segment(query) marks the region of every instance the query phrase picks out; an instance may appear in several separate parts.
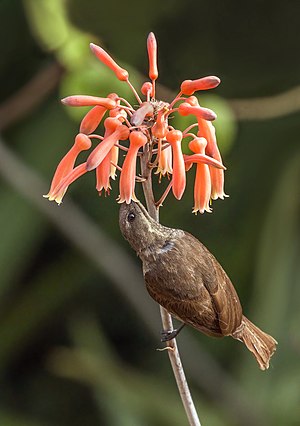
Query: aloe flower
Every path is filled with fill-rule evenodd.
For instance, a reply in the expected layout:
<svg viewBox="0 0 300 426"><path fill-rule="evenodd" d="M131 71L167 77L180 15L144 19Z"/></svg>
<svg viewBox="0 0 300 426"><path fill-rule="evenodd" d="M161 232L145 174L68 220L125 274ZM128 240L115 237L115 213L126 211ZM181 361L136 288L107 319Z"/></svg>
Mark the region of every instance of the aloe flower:
<svg viewBox="0 0 300 426"><path fill-rule="evenodd" d="M109 136L105 137L99 145L92 151L87 160L87 170L90 171L94 169L99 166L113 147L120 139L123 140L127 139L129 135L129 131L127 127L121 124L121 122L116 118L112 118L110 117L105 120L105 124L108 125L108 120L111 120L110 123L111 126L116 126Z"/></svg>
<svg viewBox="0 0 300 426"><path fill-rule="evenodd" d="M161 180L161 176L168 176L172 174L173 173L173 169L172 164L173 163L172 158L173 158L171 145L163 147L162 146L159 156L158 164L156 174L160 174L160 178Z"/></svg>
<svg viewBox="0 0 300 426"><path fill-rule="evenodd" d="M125 159L123 165L120 177L120 192L119 203L123 203L125 200L128 204L132 199L136 200L134 193L137 155L140 148L144 146L147 142L147 137L140 131L132 131L129 138L130 140L130 145Z"/></svg>
<svg viewBox="0 0 300 426"><path fill-rule="evenodd" d="M104 106L96 105L85 115L81 122L80 127L80 131L81 133L90 134L94 132L102 120L104 116L108 109ZM107 98L113 99L117 99L118 96L114 93L107 95ZM112 107L111 112L113 109Z"/></svg>
<svg viewBox="0 0 300 426"><path fill-rule="evenodd" d="M211 179L208 165L202 162L198 162L196 165L196 174L194 188L194 204L193 213L198 213L196 212L204 213L204 211L210 212L212 211L209 205L210 200L211 196ZM194 138L189 144L190 150L196 154L200 154L204 155L207 142L205 138Z"/></svg>
<svg viewBox="0 0 300 426"><path fill-rule="evenodd" d="M224 168L217 144L215 130L212 123L217 117L211 109L201 107L194 92L216 88L221 80L215 76L209 76L194 80L186 80L182 82L179 93L170 103L156 98L156 81L158 77L157 54L157 44L154 34L150 33L147 39L147 49L149 64L149 81L145 81L140 90L141 96L130 82L128 71L118 65L116 61L101 47L91 43L90 48L95 57L114 72L116 78L130 87L134 98L132 103L113 92L103 97L84 95L71 95L62 100L63 105L75 107L87 106L92 107L83 117L73 146L59 164L54 175L49 192L45 197L60 204L69 186L83 174L94 171L96 175L96 190L109 196L111 190L110 179L115 180L120 172L118 203L136 201L135 184L146 179L142 176L137 176L139 159L147 152L151 156L148 165L151 174L152 168L159 176L159 183L165 176L171 181L157 205L167 196L170 190L179 201L182 197L186 186L186 175L195 163L194 213L211 211L211 200L225 197L224 188ZM195 116L195 124L180 130L172 127L173 121L169 122L169 117L177 114ZM192 138L189 144L192 154L182 153L182 143L185 138ZM89 151L85 161L76 166L78 155L85 150ZM103 136L94 133L103 121L105 131Z"/></svg>
<svg viewBox="0 0 300 426"><path fill-rule="evenodd" d="M56 169L48 195L44 195L45 198L49 198L51 200L56 198L53 198L55 188L61 183L63 179L73 171L74 165L76 160L78 156L82 151L90 149L92 144L90 139L85 134L79 133L75 138L74 144L68 152L62 159Z"/></svg>
<svg viewBox="0 0 300 426"><path fill-rule="evenodd" d="M184 159L181 147L181 143L183 135L181 131L177 130L173 130L167 133L166 139L170 144L172 148L173 160L173 170L172 187L172 191L175 197L180 200L184 192L186 184L186 179Z"/></svg>

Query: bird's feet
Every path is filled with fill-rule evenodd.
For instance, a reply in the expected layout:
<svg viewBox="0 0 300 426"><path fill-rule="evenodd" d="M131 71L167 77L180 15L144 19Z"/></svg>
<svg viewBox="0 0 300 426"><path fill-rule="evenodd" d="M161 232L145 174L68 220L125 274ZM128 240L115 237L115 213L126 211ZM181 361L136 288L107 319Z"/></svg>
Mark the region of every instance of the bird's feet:
<svg viewBox="0 0 300 426"><path fill-rule="evenodd" d="M163 330L161 333L161 342L166 342L171 340L177 337L177 336L182 329L185 325L186 324L182 324L178 329L170 330Z"/></svg>

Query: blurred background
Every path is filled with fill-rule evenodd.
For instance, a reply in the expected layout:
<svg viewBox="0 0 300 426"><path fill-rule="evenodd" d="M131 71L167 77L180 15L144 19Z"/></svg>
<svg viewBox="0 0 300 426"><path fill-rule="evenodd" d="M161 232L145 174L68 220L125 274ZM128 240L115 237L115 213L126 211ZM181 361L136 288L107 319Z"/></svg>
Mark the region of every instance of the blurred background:
<svg viewBox="0 0 300 426"><path fill-rule="evenodd" d="M181 82L211 74L220 76L222 83L217 89L201 96L201 103L217 111L217 136L226 167L226 191L231 197L213 204L213 214L193 216L193 177L191 172L188 187L181 203L169 197L161 210L161 223L191 231L212 251L234 282L247 315L255 323L278 340L279 346L267 372L261 372L251 354L234 339L211 339L189 328L179 334L178 343L197 410L204 425L300 425L300 341L299 328L300 270L299 255L300 109L299 2L261 1L190 1L115 2L67 0L0 0L1 63L0 142L0 396L0 424L4 426L106 426L187 425L166 352L158 352L161 327L158 308L144 289L139 260L119 233L116 183L110 197L98 197L94 187L94 176L87 174L72 186L60 207L43 199L59 161L72 144L85 110L62 107L60 97L78 93L102 96L113 91L128 97L128 89L89 52L88 42L99 43L130 71L131 81L139 87L147 72L146 36L151 31L155 32L159 46L159 96L169 99L177 93Z"/></svg>

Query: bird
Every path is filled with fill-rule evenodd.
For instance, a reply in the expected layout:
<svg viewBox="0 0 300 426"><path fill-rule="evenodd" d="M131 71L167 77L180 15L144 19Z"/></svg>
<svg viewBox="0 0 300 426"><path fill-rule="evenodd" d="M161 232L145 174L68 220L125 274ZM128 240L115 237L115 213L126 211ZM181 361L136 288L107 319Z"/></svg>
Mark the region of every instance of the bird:
<svg viewBox="0 0 300 426"><path fill-rule="evenodd" d="M121 204L119 215L119 225L122 234L136 252L142 263L144 279L148 293L158 303L183 324L178 330L164 332L162 341L166 341L175 337L184 325L188 324L208 336L217 337L229 336L244 343L248 349L254 356L261 370L269 369L269 361L276 349L277 341L271 336L261 330L243 315L241 303L233 284L220 264L205 246L191 234L183 230L167 227L154 220L143 205L139 202L132 201L128 204Z"/></svg>

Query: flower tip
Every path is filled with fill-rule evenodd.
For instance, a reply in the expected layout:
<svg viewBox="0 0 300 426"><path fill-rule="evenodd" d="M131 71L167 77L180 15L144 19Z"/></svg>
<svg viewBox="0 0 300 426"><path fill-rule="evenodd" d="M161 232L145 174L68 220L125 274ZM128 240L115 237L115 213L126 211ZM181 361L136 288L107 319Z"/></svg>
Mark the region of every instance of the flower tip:
<svg viewBox="0 0 300 426"><path fill-rule="evenodd" d="M228 198L230 196L228 195L223 192L224 193L214 193L211 195L211 199L215 201L216 200L219 198L219 199L224 200L224 198Z"/></svg>
<svg viewBox="0 0 300 426"><path fill-rule="evenodd" d="M173 194L178 201L180 201L182 197L183 194L181 194L179 195L173 192Z"/></svg>
<svg viewBox="0 0 300 426"><path fill-rule="evenodd" d="M121 81L128 81L129 75L127 71L119 66L113 59L104 49L97 45L93 43L90 43L90 48L95 56L105 65L109 67L115 74L117 78Z"/></svg>
<svg viewBox="0 0 300 426"><path fill-rule="evenodd" d="M221 79L219 77L215 76L211 76L210 78L211 80L211 84L214 84L214 87L216 87L221 83Z"/></svg>
<svg viewBox="0 0 300 426"><path fill-rule="evenodd" d="M152 81L156 80L158 76L157 59L157 44L155 36L153 32L150 32L147 39L147 46L149 62L149 76Z"/></svg>
<svg viewBox="0 0 300 426"><path fill-rule="evenodd" d="M55 201L58 205L62 204L63 195L65 194L55 196L54 194L50 196L49 197L49 201Z"/></svg>
<svg viewBox="0 0 300 426"><path fill-rule="evenodd" d="M212 209L211 208L207 206L208 207L202 208L198 208L194 207L192 211L192 213L193 213L197 216L198 211L200 214L204 214L205 212L210 213L212 213Z"/></svg>
<svg viewBox="0 0 300 426"><path fill-rule="evenodd" d="M200 90L206 90L215 88L219 85L221 81L218 77L214 76L209 76L194 80L185 80L181 85L181 92L185 95L193 95L194 92Z"/></svg>
<svg viewBox="0 0 300 426"><path fill-rule="evenodd" d="M217 118L217 114L213 111L211 109L200 107L202 110L202 114L204 119L209 121L213 121Z"/></svg>
<svg viewBox="0 0 300 426"><path fill-rule="evenodd" d="M100 49L102 50L103 49L99 46L93 43L90 43L89 45L91 50L95 55L96 53L96 51Z"/></svg>
<svg viewBox="0 0 300 426"><path fill-rule="evenodd" d="M94 161L88 159L86 165L86 171L90 171L96 168L98 164L95 164Z"/></svg>

